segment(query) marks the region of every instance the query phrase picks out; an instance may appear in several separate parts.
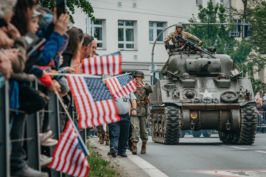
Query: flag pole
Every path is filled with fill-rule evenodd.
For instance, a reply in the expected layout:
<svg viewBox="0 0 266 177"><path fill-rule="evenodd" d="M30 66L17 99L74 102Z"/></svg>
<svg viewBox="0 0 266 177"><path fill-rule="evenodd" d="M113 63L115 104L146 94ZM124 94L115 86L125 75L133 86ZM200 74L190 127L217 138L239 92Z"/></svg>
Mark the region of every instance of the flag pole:
<svg viewBox="0 0 266 177"><path fill-rule="evenodd" d="M80 139L80 141L85 148L86 153L89 155L90 154L87 149L87 148L80 135L79 132L76 127L72 119L71 120L71 116L66 108L66 106L63 101L58 92L56 91L55 93L64 110L66 113L68 118L74 126L76 130L77 134Z"/></svg>
<svg viewBox="0 0 266 177"><path fill-rule="evenodd" d="M75 74L61 73L47 73L47 75L54 76L84 76L92 78L101 78L101 76L90 75L86 74Z"/></svg>

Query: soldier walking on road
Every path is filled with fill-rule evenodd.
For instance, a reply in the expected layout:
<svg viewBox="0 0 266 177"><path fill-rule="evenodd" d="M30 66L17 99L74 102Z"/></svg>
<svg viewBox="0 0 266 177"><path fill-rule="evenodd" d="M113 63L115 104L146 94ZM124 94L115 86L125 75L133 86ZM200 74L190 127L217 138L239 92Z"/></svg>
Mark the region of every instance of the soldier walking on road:
<svg viewBox="0 0 266 177"><path fill-rule="evenodd" d="M137 89L135 93L137 104L137 115L135 116L132 115L131 118L132 134L131 138L132 146L132 152L135 156L137 153L137 144L139 140L139 135L142 141L141 154L145 154L146 152L146 143L148 139L147 126L147 121L149 101L148 96L152 91L151 86L143 83L144 76L144 72L136 71L134 75L137 85Z"/></svg>

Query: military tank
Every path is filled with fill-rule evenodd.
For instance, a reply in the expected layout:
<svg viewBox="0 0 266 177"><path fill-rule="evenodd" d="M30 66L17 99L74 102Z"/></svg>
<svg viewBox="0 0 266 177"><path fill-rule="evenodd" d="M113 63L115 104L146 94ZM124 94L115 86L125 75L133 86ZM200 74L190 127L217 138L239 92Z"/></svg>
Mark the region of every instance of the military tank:
<svg viewBox="0 0 266 177"><path fill-rule="evenodd" d="M151 111L151 129L152 139L154 142L166 144L178 144L182 134L181 130L189 130L198 131L204 129L210 129L217 130L221 141L226 144L233 144L250 145L254 143L255 138L257 121L255 113L255 106L253 90L250 79L241 77L241 73L238 67L234 63L230 56L223 54L215 54L214 50L207 50L196 45L182 38L181 40L185 46L181 49L174 45L167 46L169 57L161 72L163 76L153 87L153 92L150 96L152 106Z"/></svg>

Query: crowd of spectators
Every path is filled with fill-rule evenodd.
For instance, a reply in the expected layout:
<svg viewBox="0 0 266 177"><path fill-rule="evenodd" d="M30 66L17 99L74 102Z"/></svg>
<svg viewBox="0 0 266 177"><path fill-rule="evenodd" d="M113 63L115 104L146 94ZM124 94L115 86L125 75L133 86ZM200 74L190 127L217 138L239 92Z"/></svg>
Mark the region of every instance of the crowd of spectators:
<svg viewBox="0 0 266 177"><path fill-rule="evenodd" d="M258 124L257 129L258 132L266 133L266 93L262 93L264 92L261 90L258 92L257 93L255 97L256 104Z"/></svg>
<svg viewBox="0 0 266 177"><path fill-rule="evenodd" d="M96 55L97 41L92 37L83 33L83 31L77 27L71 26L69 14L65 13L57 17L56 9L53 11L40 6L38 0L5 0L0 3L0 78L1 86L6 79L8 82L9 87L10 127L10 138L12 143L10 145L11 152L10 156L11 162L11 176L32 177L45 177L49 174L31 169L26 162L27 156L23 139L25 134L27 114L31 114L45 108L49 102L48 91L56 93L63 97L67 97L69 92L69 87L66 78L58 73L79 73L81 60L88 57ZM54 145L58 142L51 138L52 133L49 129L49 119L45 116L41 123L40 136L41 145L45 146ZM52 160L41 154L41 165L45 166ZM33 82L37 82L39 89L35 89Z"/></svg>

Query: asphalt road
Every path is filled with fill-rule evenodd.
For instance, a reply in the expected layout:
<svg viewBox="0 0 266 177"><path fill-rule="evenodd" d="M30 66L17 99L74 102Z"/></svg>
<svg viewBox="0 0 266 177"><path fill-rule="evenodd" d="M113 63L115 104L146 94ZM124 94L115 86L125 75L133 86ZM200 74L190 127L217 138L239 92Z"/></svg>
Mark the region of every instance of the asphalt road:
<svg viewBox="0 0 266 177"><path fill-rule="evenodd" d="M166 145L155 143L150 140L147 147L147 155L138 155L150 163L170 177L209 177L213 176L228 177L266 177L266 134L257 134L255 142L252 146L225 145L220 142L217 134L213 134L211 138L194 138L191 136L186 135L185 138L182 138L179 145Z"/></svg>

